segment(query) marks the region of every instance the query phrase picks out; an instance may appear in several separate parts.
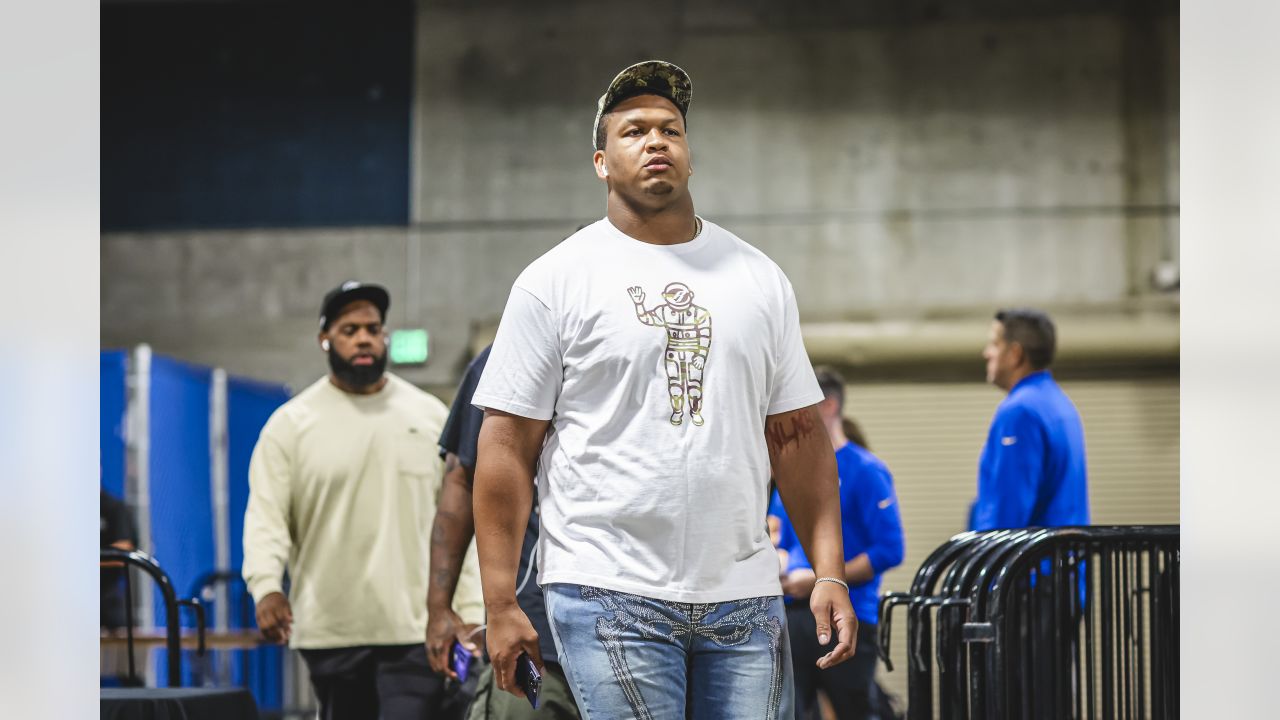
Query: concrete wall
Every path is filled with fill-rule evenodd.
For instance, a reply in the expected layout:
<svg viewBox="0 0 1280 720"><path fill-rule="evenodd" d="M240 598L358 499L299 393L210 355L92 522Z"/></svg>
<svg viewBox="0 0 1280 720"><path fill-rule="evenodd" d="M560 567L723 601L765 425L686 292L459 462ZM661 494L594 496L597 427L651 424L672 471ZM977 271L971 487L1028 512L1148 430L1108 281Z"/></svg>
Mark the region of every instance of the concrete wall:
<svg viewBox="0 0 1280 720"><path fill-rule="evenodd" d="M445 387L454 383L474 332L498 319L510 283L522 267L580 225L604 215L604 190L590 169L590 132L595 100L615 71L641 58L662 57L683 65L695 81L689 124L696 171L692 188L698 210L769 253L789 272L806 322L881 322L943 318L975 323L979 337L993 306L1020 302L1114 320L1153 314L1177 317L1177 294L1155 289L1151 275L1162 262L1176 269L1178 204L1178 17L1173 3L878 3L790 10L768 4L702 0L604 12L594 3L423 3L419 15L412 227L104 235L102 242L102 337L104 346L151 342L159 351L300 387L325 370L314 342L316 307L323 292L348 276L387 283L393 293L392 324L428 327L432 335L432 362L402 374L423 385Z"/></svg>

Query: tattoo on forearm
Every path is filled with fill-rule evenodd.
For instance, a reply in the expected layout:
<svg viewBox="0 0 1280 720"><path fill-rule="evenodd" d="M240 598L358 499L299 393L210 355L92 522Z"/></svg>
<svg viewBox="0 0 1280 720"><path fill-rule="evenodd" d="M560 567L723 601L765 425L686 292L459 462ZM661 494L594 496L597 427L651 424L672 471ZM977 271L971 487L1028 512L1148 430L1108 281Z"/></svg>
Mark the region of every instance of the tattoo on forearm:
<svg viewBox="0 0 1280 720"><path fill-rule="evenodd" d="M448 534L442 523L438 521L443 513L438 512L437 518L433 525L430 542L433 549L441 546L448 540Z"/></svg>
<svg viewBox="0 0 1280 720"><path fill-rule="evenodd" d="M451 596L456 587L458 577L459 569L454 566L449 568L439 568L434 571L431 583L444 592Z"/></svg>
<svg viewBox="0 0 1280 720"><path fill-rule="evenodd" d="M461 548L453 530L459 519L455 513L439 509L433 527L431 537L431 561L432 567L431 584L451 596L456 587L461 570L462 559L467 548Z"/></svg>
<svg viewBox="0 0 1280 720"><path fill-rule="evenodd" d="M818 428L811 411L806 409L792 414L788 417L781 418L767 423L765 430L766 439L770 452L775 455L781 454L792 446L798 446L802 440L807 439L817 432Z"/></svg>
<svg viewBox="0 0 1280 720"><path fill-rule="evenodd" d="M456 543L451 543L454 527L460 520L455 513L442 509L437 509L437 514L433 525L431 537L431 544L433 548L444 548L451 551L456 550Z"/></svg>

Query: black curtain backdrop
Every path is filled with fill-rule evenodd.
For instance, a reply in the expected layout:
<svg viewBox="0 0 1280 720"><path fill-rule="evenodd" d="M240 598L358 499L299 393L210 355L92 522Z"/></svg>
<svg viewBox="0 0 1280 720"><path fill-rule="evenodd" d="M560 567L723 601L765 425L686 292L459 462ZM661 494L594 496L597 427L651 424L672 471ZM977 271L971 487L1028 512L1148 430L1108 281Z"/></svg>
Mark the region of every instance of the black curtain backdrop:
<svg viewBox="0 0 1280 720"><path fill-rule="evenodd" d="M372 225L408 224L414 17L413 2L334 3L258 2L207 2L106 4L101 7L101 214L103 230Z"/></svg>

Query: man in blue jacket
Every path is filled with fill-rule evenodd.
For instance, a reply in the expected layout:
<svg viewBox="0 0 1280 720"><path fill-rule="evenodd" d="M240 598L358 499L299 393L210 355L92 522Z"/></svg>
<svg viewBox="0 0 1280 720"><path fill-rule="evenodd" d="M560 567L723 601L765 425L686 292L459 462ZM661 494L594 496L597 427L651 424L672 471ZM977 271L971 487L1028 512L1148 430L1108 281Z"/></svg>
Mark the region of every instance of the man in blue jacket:
<svg viewBox="0 0 1280 720"><path fill-rule="evenodd" d="M1046 313L1032 309L1012 309L997 311L984 352L987 381L1009 393L997 409L980 460L977 498L971 510L969 526L972 530L1083 525L1090 523L1084 435L1080 417L1073 403L1055 382L1048 369L1054 357L1056 341L1055 326Z"/></svg>
<svg viewBox="0 0 1280 720"><path fill-rule="evenodd" d="M838 718L859 720L872 717L874 685L877 655L876 632L881 574L903 562L904 534L892 476L885 464L866 448L849 440L842 423L845 380L833 370L819 367L815 372L824 397L817 407L836 454L844 550L844 580L848 583L851 602L859 622L855 657L847 662L827 669L816 668L816 660L826 651L817 643L813 617L805 601L814 586L815 576L775 491L769 514L777 520L783 589L785 594L796 690L796 718L818 718L817 691L820 686L831 701Z"/></svg>

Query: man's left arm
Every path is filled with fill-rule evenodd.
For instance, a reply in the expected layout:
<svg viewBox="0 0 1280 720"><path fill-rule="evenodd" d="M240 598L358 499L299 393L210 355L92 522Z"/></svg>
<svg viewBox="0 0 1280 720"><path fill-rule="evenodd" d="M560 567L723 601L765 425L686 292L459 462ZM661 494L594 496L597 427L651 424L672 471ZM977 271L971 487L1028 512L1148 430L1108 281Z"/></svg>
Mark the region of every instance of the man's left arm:
<svg viewBox="0 0 1280 720"><path fill-rule="evenodd" d="M866 481L860 485L859 490L863 495L862 517L865 526L870 530L871 544L867 551L856 556L845 563L845 579L852 586L867 583L877 575L901 564L905 553L904 533L897 498L889 474L878 470L866 476Z"/></svg>
<svg viewBox="0 0 1280 720"><path fill-rule="evenodd" d="M1031 522L1043 474L1043 460L1045 445L1040 424L1029 412L1016 408L1001 412L993 424L979 471L979 488L971 529L981 531L985 530L1028 527Z"/></svg>
<svg viewBox="0 0 1280 720"><path fill-rule="evenodd" d="M835 456L815 405L766 417L765 432L772 471L789 518L818 578L831 577L844 579L843 546ZM838 642L835 648L817 661L818 667L826 669L846 660L854 654L857 623L847 590L836 582L818 582L810 596L810 607L815 616L819 643L826 646L834 629Z"/></svg>
<svg viewBox="0 0 1280 720"><path fill-rule="evenodd" d="M426 641L429 663L434 671L456 678L449 661L452 642L456 639L473 652L478 652L478 647L469 637L473 624L465 621L454 607L455 595L464 572L466 556L474 534L471 469L463 465L456 454L447 452L445 474L433 524L430 545L430 572L427 598L428 618ZM463 593L459 600L468 601L468 593ZM476 594L474 587L470 594Z"/></svg>

